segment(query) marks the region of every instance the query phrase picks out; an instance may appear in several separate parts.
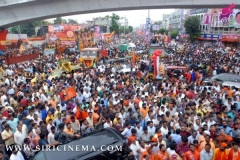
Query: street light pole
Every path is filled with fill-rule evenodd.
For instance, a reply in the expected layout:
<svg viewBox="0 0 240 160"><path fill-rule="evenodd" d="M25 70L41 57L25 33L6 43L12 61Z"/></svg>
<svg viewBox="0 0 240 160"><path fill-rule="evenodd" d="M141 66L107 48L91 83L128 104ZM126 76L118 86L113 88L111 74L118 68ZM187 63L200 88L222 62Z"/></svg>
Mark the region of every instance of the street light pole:
<svg viewBox="0 0 240 160"><path fill-rule="evenodd" d="M125 37L125 33L126 21L126 17L124 17L124 35Z"/></svg>

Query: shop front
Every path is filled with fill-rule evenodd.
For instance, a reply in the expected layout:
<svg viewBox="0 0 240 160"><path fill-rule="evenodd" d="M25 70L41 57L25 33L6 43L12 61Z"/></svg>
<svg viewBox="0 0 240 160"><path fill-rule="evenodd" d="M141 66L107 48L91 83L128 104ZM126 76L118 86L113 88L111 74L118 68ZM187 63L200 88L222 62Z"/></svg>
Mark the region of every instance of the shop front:
<svg viewBox="0 0 240 160"><path fill-rule="evenodd" d="M197 40L207 42L217 43L219 41L220 37L218 34L201 34L200 36L196 38Z"/></svg>
<svg viewBox="0 0 240 160"><path fill-rule="evenodd" d="M238 45L239 40L238 35L239 34L224 34L226 35L222 35L222 39L221 40L223 44L227 47L237 47Z"/></svg>

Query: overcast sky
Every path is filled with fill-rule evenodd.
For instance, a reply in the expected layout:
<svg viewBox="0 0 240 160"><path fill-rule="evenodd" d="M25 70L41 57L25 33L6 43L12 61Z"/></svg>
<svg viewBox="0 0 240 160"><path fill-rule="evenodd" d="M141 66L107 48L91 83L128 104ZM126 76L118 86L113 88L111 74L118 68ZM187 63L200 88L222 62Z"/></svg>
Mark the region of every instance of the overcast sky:
<svg viewBox="0 0 240 160"><path fill-rule="evenodd" d="M96 17L103 17L107 15L111 15L113 12L121 17L126 17L128 20L128 24L134 27L138 27L139 25L144 24L146 23L146 19L148 16L148 10L133 10L131 11L127 11L109 12L105 12L89 14L76 15L64 17L62 17L67 19L70 18L76 20L80 23L86 23L87 20L91 20ZM175 10L173 9L153 9L155 10L150 10L150 14L151 21L157 21L162 20L162 15L171 13Z"/></svg>

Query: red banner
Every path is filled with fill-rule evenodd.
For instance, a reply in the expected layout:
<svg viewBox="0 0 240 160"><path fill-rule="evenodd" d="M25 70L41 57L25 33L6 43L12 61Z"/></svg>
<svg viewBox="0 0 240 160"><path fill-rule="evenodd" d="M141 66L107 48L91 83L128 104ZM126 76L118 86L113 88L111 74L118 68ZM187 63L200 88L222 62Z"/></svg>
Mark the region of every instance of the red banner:
<svg viewBox="0 0 240 160"><path fill-rule="evenodd" d="M18 56L6 57L6 64L8 65L15 64L23 62L28 61L39 58L40 52L36 52L38 53L24 55L20 56Z"/></svg>
<svg viewBox="0 0 240 160"><path fill-rule="evenodd" d="M60 39L62 41L75 41L74 31L78 31L81 30L82 26L78 25L49 25L48 28L49 36L49 40L51 41L55 41L56 39Z"/></svg>
<svg viewBox="0 0 240 160"><path fill-rule="evenodd" d="M6 42L6 39L8 32L7 30L2 30L4 31L0 31L0 49L1 50L5 49L5 44L2 44L1 42Z"/></svg>

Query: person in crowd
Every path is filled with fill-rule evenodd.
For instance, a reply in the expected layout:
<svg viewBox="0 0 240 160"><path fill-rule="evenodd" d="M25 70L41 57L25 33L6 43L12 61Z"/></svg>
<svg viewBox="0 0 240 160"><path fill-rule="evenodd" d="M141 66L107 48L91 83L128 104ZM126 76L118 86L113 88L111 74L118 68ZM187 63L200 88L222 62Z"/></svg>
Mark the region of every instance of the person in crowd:
<svg viewBox="0 0 240 160"><path fill-rule="evenodd" d="M54 138L56 138L54 139L62 144L64 144L72 140L80 138L80 135L76 134L74 134L72 130L71 134L68 133L64 131L64 127L65 127L64 123L60 123L62 124L59 124L58 129L59 127L59 131L56 133L55 134ZM68 127L69 125L68 130L71 129L71 125L69 122Z"/></svg>
<svg viewBox="0 0 240 160"><path fill-rule="evenodd" d="M4 155L3 151L0 151L0 160L10 160L5 156Z"/></svg>
<svg viewBox="0 0 240 160"><path fill-rule="evenodd" d="M14 135L11 130L9 125L7 124L5 124L3 132L2 131L1 136L4 142L5 146L5 153L10 157L12 153L13 152L9 149L7 149L13 147L15 143L14 139Z"/></svg>
<svg viewBox="0 0 240 160"><path fill-rule="evenodd" d="M21 152L18 147L19 146L13 145L12 152L11 157L10 155L10 160L25 160Z"/></svg>
<svg viewBox="0 0 240 160"><path fill-rule="evenodd" d="M200 160L208 160L213 158L213 149L212 151L211 146L208 142L205 146L205 150L204 148L200 153Z"/></svg>

